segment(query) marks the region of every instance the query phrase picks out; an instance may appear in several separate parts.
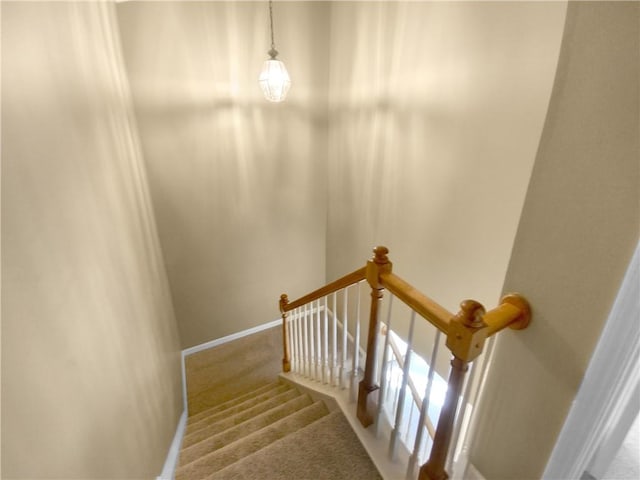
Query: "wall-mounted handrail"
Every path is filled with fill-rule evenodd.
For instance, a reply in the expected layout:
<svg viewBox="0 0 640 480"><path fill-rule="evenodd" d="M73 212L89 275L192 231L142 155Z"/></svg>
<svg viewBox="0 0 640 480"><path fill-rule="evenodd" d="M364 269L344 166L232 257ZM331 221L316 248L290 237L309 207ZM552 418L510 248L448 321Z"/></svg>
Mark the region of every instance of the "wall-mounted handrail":
<svg viewBox="0 0 640 480"><path fill-rule="evenodd" d="M527 301L521 295L515 294L509 294L502 297L500 305L488 312L483 316L483 320L487 327L487 338L508 327L512 329L518 330L526 328L530 322L531 314L530 307Z"/></svg>

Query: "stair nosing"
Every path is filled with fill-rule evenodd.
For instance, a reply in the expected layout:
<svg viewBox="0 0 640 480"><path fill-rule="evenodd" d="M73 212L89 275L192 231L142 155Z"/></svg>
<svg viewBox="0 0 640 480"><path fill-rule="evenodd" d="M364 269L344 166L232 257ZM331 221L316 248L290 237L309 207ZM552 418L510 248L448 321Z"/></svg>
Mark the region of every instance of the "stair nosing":
<svg viewBox="0 0 640 480"><path fill-rule="evenodd" d="M277 406L282 403L279 400L288 395L294 395L290 400L299 396L304 396L301 392L293 388L285 390L277 395L268 398L263 401L252 406L244 410L237 411L232 415L218 420L186 434L183 438L183 444L187 448L201 441L201 440L192 443L189 443L191 438L195 435L200 434L205 430L214 430L216 425L228 419L251 412L256 414L246 418L248 420L264 412L266 410L259 410L260 406L264 406L265 403L276 402L273 406ZM224 428L224 429L211 433L203 438L203 440L213 435L221 433L229 428Z"/></svg>
<svg viewBox="0 0 640 480"><path fill-rule="evenodd" d="M214 405L195 414L189 416L187 420L188 424L198 423L201 419L206 418L210 415L219 411L223 411L235 405L240 404L249 399L254 398L273 389L276 389L285 384L279 382L274 382L244 393L238 396L221 403ZM202 417L197 420L193 421L197 417Z"/></svg>
<svg viewBox="0 0 640 480"><path fill-rule="evenodd" d="M289 407L296 402L305 402L283 416L275 419L255 430L251 431L244 435L235 439L231 442L210 451L212 452L231 444L261 429L273 424L289 415L291 415L315 403L308 394L301 394L283 403L276 405L260 414L249 418L240 423L236 424L229 428L216 433L188 446L181 450L180 455L180 462L181 462L183 453L190 449L202 444L203 442L212 441L214 438L226 433L235 428L239 429L246 426L247 423L258 418L263 415L273 414L275 410L280 409L286 410L287 407ZM179 466L187 465L197 459L191 461L183 464L179 463Z"/></svg>
<svg viewBox="0 0 640 480"><path fill-rule="evenodd" d="M310 422L297 428L274 440L267 445L262 446L247 455L248 456L275 442L275 441L303 428L328 415L330 412L323 401L319 400L277 421L250 434L228 444L212 452L184 465L181 465L176 471L176 476L179 475L180 471L198 465L194 465L215 455L221 455L226 451L231 451L238 446L239 442L252 437L257 437L264 434L263 430L268 429L274 430L285 424L286 420L291 420L291 417L303 416L303 412L316 408L324 409L324 413ZM219 469L220 470L239 461L235 460ZM208 478L216 472L210 472L202 478ZM204 463L203 467L208 466Z"/></svg>
<svg viewBox="0 0 640 480"><path fill-rule="evenodd" d="M236 410L234 413L240 412L248 408L242 408L244 404L254 401L263 395L267 395L273 391L280 390L278 393L267 397L256 403L256 405L271 398L273 398L293 389L290 385L281 384L271 389L267 390L254 397L251 397L242 402L231 405L229 407L219 411L212 412L208 415L201 418L197 421L192 423L187 423L185 434L187 436L208 426L212 423L207 421L212 419L210 418L227 413L232 413L228 411L232 409Z"/></svg>

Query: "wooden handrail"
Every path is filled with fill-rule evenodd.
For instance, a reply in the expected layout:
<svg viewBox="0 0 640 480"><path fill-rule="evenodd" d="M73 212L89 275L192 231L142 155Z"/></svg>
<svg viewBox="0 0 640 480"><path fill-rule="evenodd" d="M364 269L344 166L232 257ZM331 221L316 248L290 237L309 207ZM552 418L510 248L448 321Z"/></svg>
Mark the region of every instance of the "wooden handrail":
<svg viewBox="0 0 640 480"><path fill-rule="evenodd" d="M383 286L411 308L445 334L448 334L449 325L451 318L455 315L420 292L414 287L390 271L380 274L380 281Z"/></svg>
<svg viewBox="0 0 640 480"><path fill-rule="evenodd" d="M528 326L531 316L531 310L526 299L518 294L505 295L497 307L487 312L481 304L473 300L464 300L460 305L460 309L455 315L422 293L392 272L392 264L387 255L389 251L386 247L380 246L374 249L374 255L365 266L292 302L283 293L279 303L283 323L283 371L288 372L291 367L289 355L287 319L289 311L314 301L366 279L371 289L371 302L367 342L367 353L363 378L358 384L357 417L365 428L374 423L374 414L377 410L379 389L375 376L378 343L377 336L380 327L379 312L384 290L387 290L447 336L446 345L452 354L451 368L448 381L448 389L435 432L427 416L427 426L433 442L429 459L420 469L418 480L446 480L448 476L445 465L452 437L457 408L464 383L464 377L470 363L481 354L487 338L506 328L523 329ZM411 392L416 402L420 402L415 386L410 383ZM392 342L392 349L397 358L399 352Z"/></svg>
<svg viewBox="0 0 640 480"><path fill-rule="evenodd" d="M515 294L508 294L502 298L499 306L486 313L483 317L483 321L487 326L487 337L491 336L507 327L517 330L523 329L528 326L531 316L531 310L529 304L521 295Z"/></svg>
<svg viewBox="0 0 640 480"><path fill-rule="evenodd" d="M283 312L287 312L311 302L361 281L365 279L366 271L366 266L359 269L336 280L294 301L286 303L281 307Z"/></svg>

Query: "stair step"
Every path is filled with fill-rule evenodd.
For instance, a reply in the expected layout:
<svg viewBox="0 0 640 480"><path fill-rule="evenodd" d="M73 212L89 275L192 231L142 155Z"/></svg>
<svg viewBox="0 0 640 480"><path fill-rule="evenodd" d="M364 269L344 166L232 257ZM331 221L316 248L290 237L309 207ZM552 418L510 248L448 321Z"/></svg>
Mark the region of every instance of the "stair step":
<svg viewBox="0 0 640 480"><path fill-rule="evenodd" d="M318 401L276 422L246 436L192 462L178 468L175 476L175 480L191 480L204 479L220 469L232 464L282 438L329 414L327 408L322 401Z"/></svg>
<svg viewBox="0 0 640 480"><path fill-rule="evenodd" d="M300 391L290 388L279 394L265 400L244 410L226 415L217 414L211 417L212 422L197 430L185 436L183 440L183 449L202 441L212 435L218 434L266 411L301 395Z"/></svg>
<svg viewBox="0 0 640 480"><path fill-rule="evenodd" d="M242 459L212 474L206 480L243 480L249 478L275 480L316 479L380 480L382 478L344 416L340 411L334 411L301 429Z"/></svg>
<svg viewBox="0 0 640 480"><path fill-rule="evenodd" d="M273 382L247 392L232 399L209 408L194 415L188 417L187 424L189 425L195 423L212 414L226 409L237 404L245 402L245 401L283 385L281 382Z"/></svg>
<svg viewBox="0 0 640 480"><path fill-rule="evenodd" d="M230 406L222 411L216 411L212 412L207 416L191 424L188 423L185 432L187 436L220 420L257 405L288 391L292 390L291 386L281 384L265 392Z"/></svg>
<svg viewBox="0 0 640 480"><path fill-rule="evenodd" d="M201 441L183 449L180 455L179 465L182 466L194 461L207 454L221 448L277 421L313 403L310 397L306 395L299 395L288 401L272 408L262 413L217 434L212 435L206 438Z"/></svg>

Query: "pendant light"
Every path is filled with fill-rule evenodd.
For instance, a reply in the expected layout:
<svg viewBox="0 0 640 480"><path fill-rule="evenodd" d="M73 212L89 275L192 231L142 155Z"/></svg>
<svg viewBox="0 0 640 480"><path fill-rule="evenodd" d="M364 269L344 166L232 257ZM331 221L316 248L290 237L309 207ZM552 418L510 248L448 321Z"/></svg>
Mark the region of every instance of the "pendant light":
<svg viewBox="0 0 640 480"><path fill-rule="evenodd" d="M284 100L291 85L291 81L289 75L283 62L276 59L278 53L275 47L274 38L273 23L272 0L269 0L269 11L271 39L271 48L268 53L270 58L264 62L262 70L259 77L259 83L266 99L273 102L280 102Z"/></svg>

